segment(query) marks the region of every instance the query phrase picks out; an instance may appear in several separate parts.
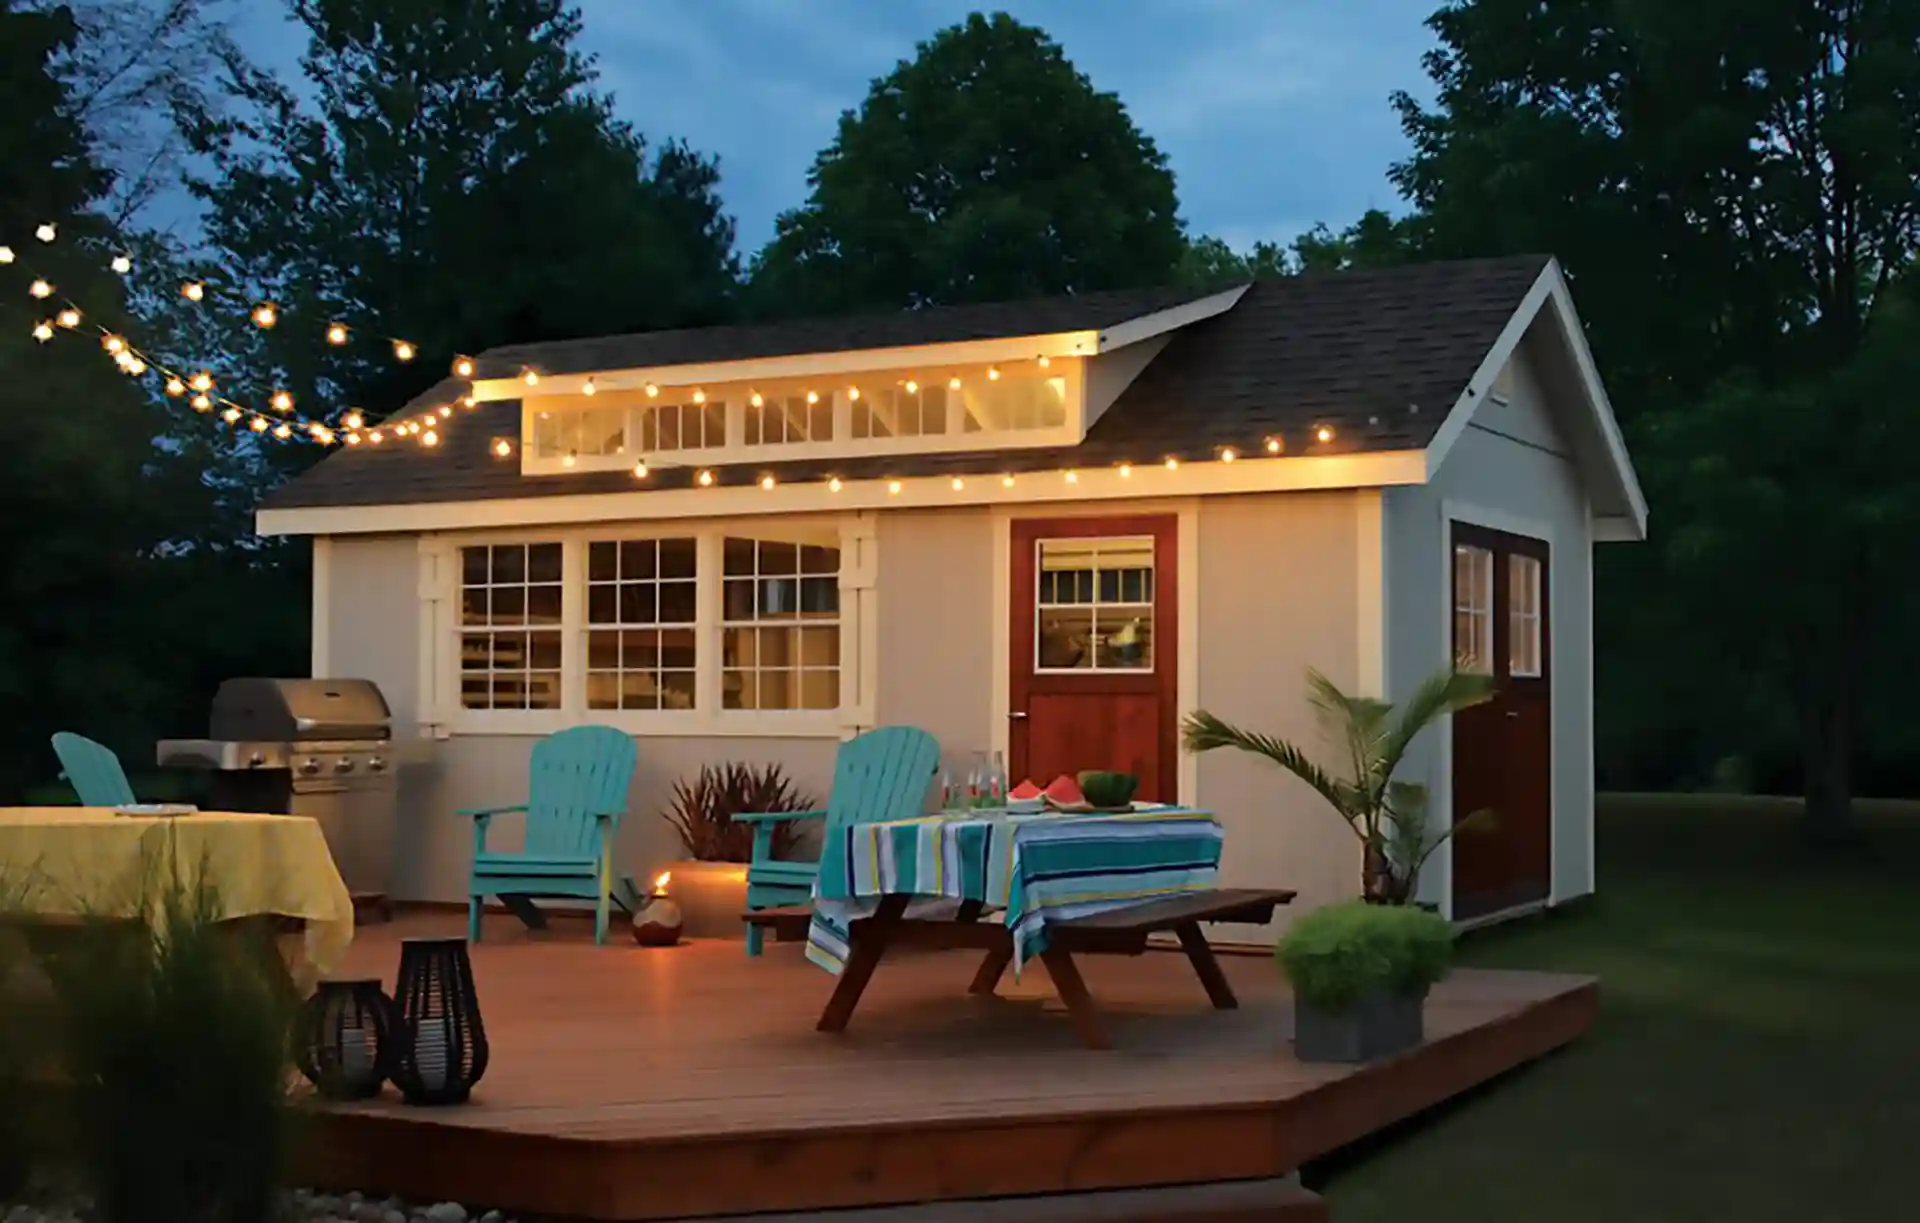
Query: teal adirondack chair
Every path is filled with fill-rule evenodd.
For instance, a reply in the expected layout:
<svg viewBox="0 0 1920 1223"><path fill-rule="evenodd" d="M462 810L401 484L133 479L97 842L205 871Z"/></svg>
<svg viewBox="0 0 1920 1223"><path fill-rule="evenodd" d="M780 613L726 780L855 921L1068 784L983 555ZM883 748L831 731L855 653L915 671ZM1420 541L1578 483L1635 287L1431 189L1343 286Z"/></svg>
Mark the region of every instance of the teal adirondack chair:
<svg viewBox="0 0 1920 1223"><path fill-rule="evenodd" d="M876 728L839 745L831 794L826 810L796 812L735 814L732 819L754 826L754 843L747 876L747 908L751 910L809 902L819 862L782 860L773 858L774 826L789 820L822 819L829 830L846 825L912 817L922 812L928 790L938 768L940 748L932 734L911 726ZM750 925L745 936L748 956L762 954L764 930Z"/></svg>
<svg viewBox="0 0 1920 1223"><path fill-rule="evenodd" d="M81 806L96 807L115 807L134 804L137 800L117 755L104 745L73 732L57 732L50 740L62 767L62 777L72 785Z"/></svg>
<svg viewBox="0 0 1920 1223"><path fill-rule="evenodd" d="M484 898L497 895L529 928L543 928L544 920L530 898L570 898L596 901L595 942L604 943L607 932L610 894L626 881L615 880L612 864L613 839L623 815L636 762L635 742L626 733L604 726L579 726L550 735L535 745L531 754L528 802L511 806L460 810L457 814L474 820L475 842L469 889L469 941L480 942ZM520 852L494 852L486 849L490 819L509 812L526 814L525 848Z"/></svg>

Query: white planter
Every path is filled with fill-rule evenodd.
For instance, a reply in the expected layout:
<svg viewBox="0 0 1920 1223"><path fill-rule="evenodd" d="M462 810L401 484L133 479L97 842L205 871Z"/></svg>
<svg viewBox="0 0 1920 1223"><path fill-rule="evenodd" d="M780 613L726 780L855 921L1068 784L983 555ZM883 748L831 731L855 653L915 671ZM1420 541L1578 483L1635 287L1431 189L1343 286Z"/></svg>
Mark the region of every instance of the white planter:
<svg viewBox="0 0 1920 1223"><path fill-rule="evenodd" d="M671 875L665 892L678 904L683 918L683 937L691 939L744 939L745 927L742 919L746 908L747 864L682 860L670 863L666 869Z"/></svg>

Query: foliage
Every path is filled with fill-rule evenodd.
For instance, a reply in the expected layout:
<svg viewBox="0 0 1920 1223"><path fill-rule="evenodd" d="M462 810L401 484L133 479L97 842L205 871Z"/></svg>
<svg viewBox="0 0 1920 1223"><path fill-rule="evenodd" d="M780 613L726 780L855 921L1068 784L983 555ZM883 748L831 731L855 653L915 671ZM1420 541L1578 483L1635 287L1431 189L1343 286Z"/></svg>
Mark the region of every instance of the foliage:
<svg viewBox="0 0 1920 1223"><path fill-rule="evenodd" d="M254 929L223 922L217 889L202 876L189 879L147 868L144 888L153 901L142 920L89 919L48 962L61 1018L62 1067L76 1094L75 1156L102 1223L174 1223L185 1218L223 1223L266 1223L289 1149L294 1112L289 1092L295 995L270 937Z"/></svg>
<svg viewBox="0 0 1920 1223"><path fill-rule="evenodd" d="M1400 997L1417 997L1445 976L1452 957L1453 931L1446 919L1419 907L1372 904L1360 899L1323 906L1294 921L1276 945L1276 957L1298 999L1325 1012L1344 1012L1369 996L1381 992Z"/></svg>
<svg viewBox="0 0 1920 1223"><path fill-rule="evenodd" d="M1344 751L1349 777L1335 778L1289 741L1233 727L1205 710L1192 711L1182 722L1185 749L1197 753L1228 747L1265 757L1304 782L1329 803L1363 845L1362 895L1371 901L1403 906L1412 900L1424 862L1454 832L1487 824L1491 813L1473 812L1446 830L1428 827L1428 787L1393 779L1417 734L1438 718L1490 700L1495 690L1491 677L1447 669L1425 679L1401 706L1376 698L1347 695L1316 669L1308 672L1308 695L1322 729Z"/></svg>
<svg viewBox="0 0 1920 1223"><path fill-rule="evenodd" d="M736 762L721 766L703 766L693 782L675 781L669 809L662 816L674 827L689 858L697 861L748 862L752 856L753 826L732 822L734 814L795 812L815 809L816 801L797 790L780 765L771 763L758 767ZM776 858L785 857L793 845L794 825L789 821L773 825L773 851Z"/></svg>
<svg viewBox="0 0 1920 1223"><path fill-rule="evenodd" d="M1920 7L1902 0L1701 0L1697 3L1596 5L1586 0L1474 0L1447 5L1430 21L1441 42L1426 63L1438 89L1431 109L1404 95L1396 101L1416 151L1394 176L1417 207L1421 247L1434 255L1553 250L1567 266L1654 507L1657 550L1599 557L1603 722L1630 719L1647 739L1710 724L1719 738L1696 745L1701 761L1751 746L1752 729L1782 720L1798 733L1811 827L1844 831L1861 729L1904 724L1904 700L1916 657L1901 635L1920 529L1899 460L1911 414L1897 355L1911 343L1903 299L1920 242ZM1730 595L1764 601L1767 615L1727 614ZM1887 718L1868 718L1866 700L1878 684ZM1729 693L1754 716L1726 718Z"/></svg>
<svg viewBox="0 0 1920 1223"><path fill-rule="evenodd" d="M223 105L184 117L196 149L212 161L212 174L189 185L207 207L208 282L231 291L223 299L229 352L254 378L286 387L308 410L324 414L363 402L382 416L438 380L455 356L496 345L725 321L735 286L732 222L720 211L717 163L673 141L650 150L642 135L613 117L610 97L595 91L595 64L573 47L581 26L577 10L557 0L292 0L291 11L310 38L301 66L314 100L236 58L229 61ZM269 332L248 325L247 308L263 298L279 305L283 322ZM359 341L340 348L324 342L324 324L347 319ZM420 354L410 366L394 362L385 337L407 338ZM311 456L305 447L275 453Z"/></svg>
<svg viewBox="0 0 1920 1223"><path fill-rule="evenodd" d="M1222 240L1208 235L1190 242L1177 271L1177 282L1199 288L1222 287L1254 279L1363 267L1391 266L1414 258L1418 218L1395 218L1378 209L1367 211L1357 222L1338 232L1319 222L1284 246L1272 242L1260 241L1243 254L1234 251Z"/></svg>
<svg viewBox="0 0 1920 1223"><path fill-rule="evenodd" d="M1099 92L1045 33L1003 14L975 15L921 43L914 58L874 82L859 110L843 113L835 140L812 164L807 203L779 217L777 237L756 259L752 275L755 304L770 314L817 314L998 300L1168 282L1185 250L1172 175L1163 153L1139 130L1114 94Z"/></svg>

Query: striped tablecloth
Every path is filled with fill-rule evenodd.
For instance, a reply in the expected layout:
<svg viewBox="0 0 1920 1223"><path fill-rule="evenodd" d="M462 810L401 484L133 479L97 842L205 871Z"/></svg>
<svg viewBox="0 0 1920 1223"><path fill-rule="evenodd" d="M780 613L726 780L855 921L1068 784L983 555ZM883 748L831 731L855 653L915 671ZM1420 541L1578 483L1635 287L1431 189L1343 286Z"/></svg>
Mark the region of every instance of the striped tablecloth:
<svg viewBox="0 0 1920 1223"><path fill-rule="evenodd" d="M807 951L808 959L837 975L844 968L849 923L872 913L886 894L907 894L919 898L907 909L907 918L941 917L971 899L1012 929L1015 972L1045 949L1049 921L1089 915L1159 897L1215 887L1224 832L1211 813L1160 806L1127 813L1090 815L983 813L853 825L830 830L823 848Z"/></svg>

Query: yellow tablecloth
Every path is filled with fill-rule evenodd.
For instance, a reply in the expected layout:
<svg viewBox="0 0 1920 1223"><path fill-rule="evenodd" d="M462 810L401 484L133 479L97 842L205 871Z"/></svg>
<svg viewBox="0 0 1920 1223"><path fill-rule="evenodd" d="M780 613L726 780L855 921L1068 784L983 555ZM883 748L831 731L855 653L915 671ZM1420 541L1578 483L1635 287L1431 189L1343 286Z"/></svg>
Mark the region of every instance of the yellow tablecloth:
<svg viewBox="0 0 1920 1223"><path fill-rule="evenodd" d="M316 821L300 816L210 812L172 817L119 816L111 808L0 808L0 907L44 917L137 917L157 899L153 880L170 877L189 886L204 879L217 899L223 920L270 914L304 919L307 969L324 974L336 966L353 937L353 905Z"/></svg>

